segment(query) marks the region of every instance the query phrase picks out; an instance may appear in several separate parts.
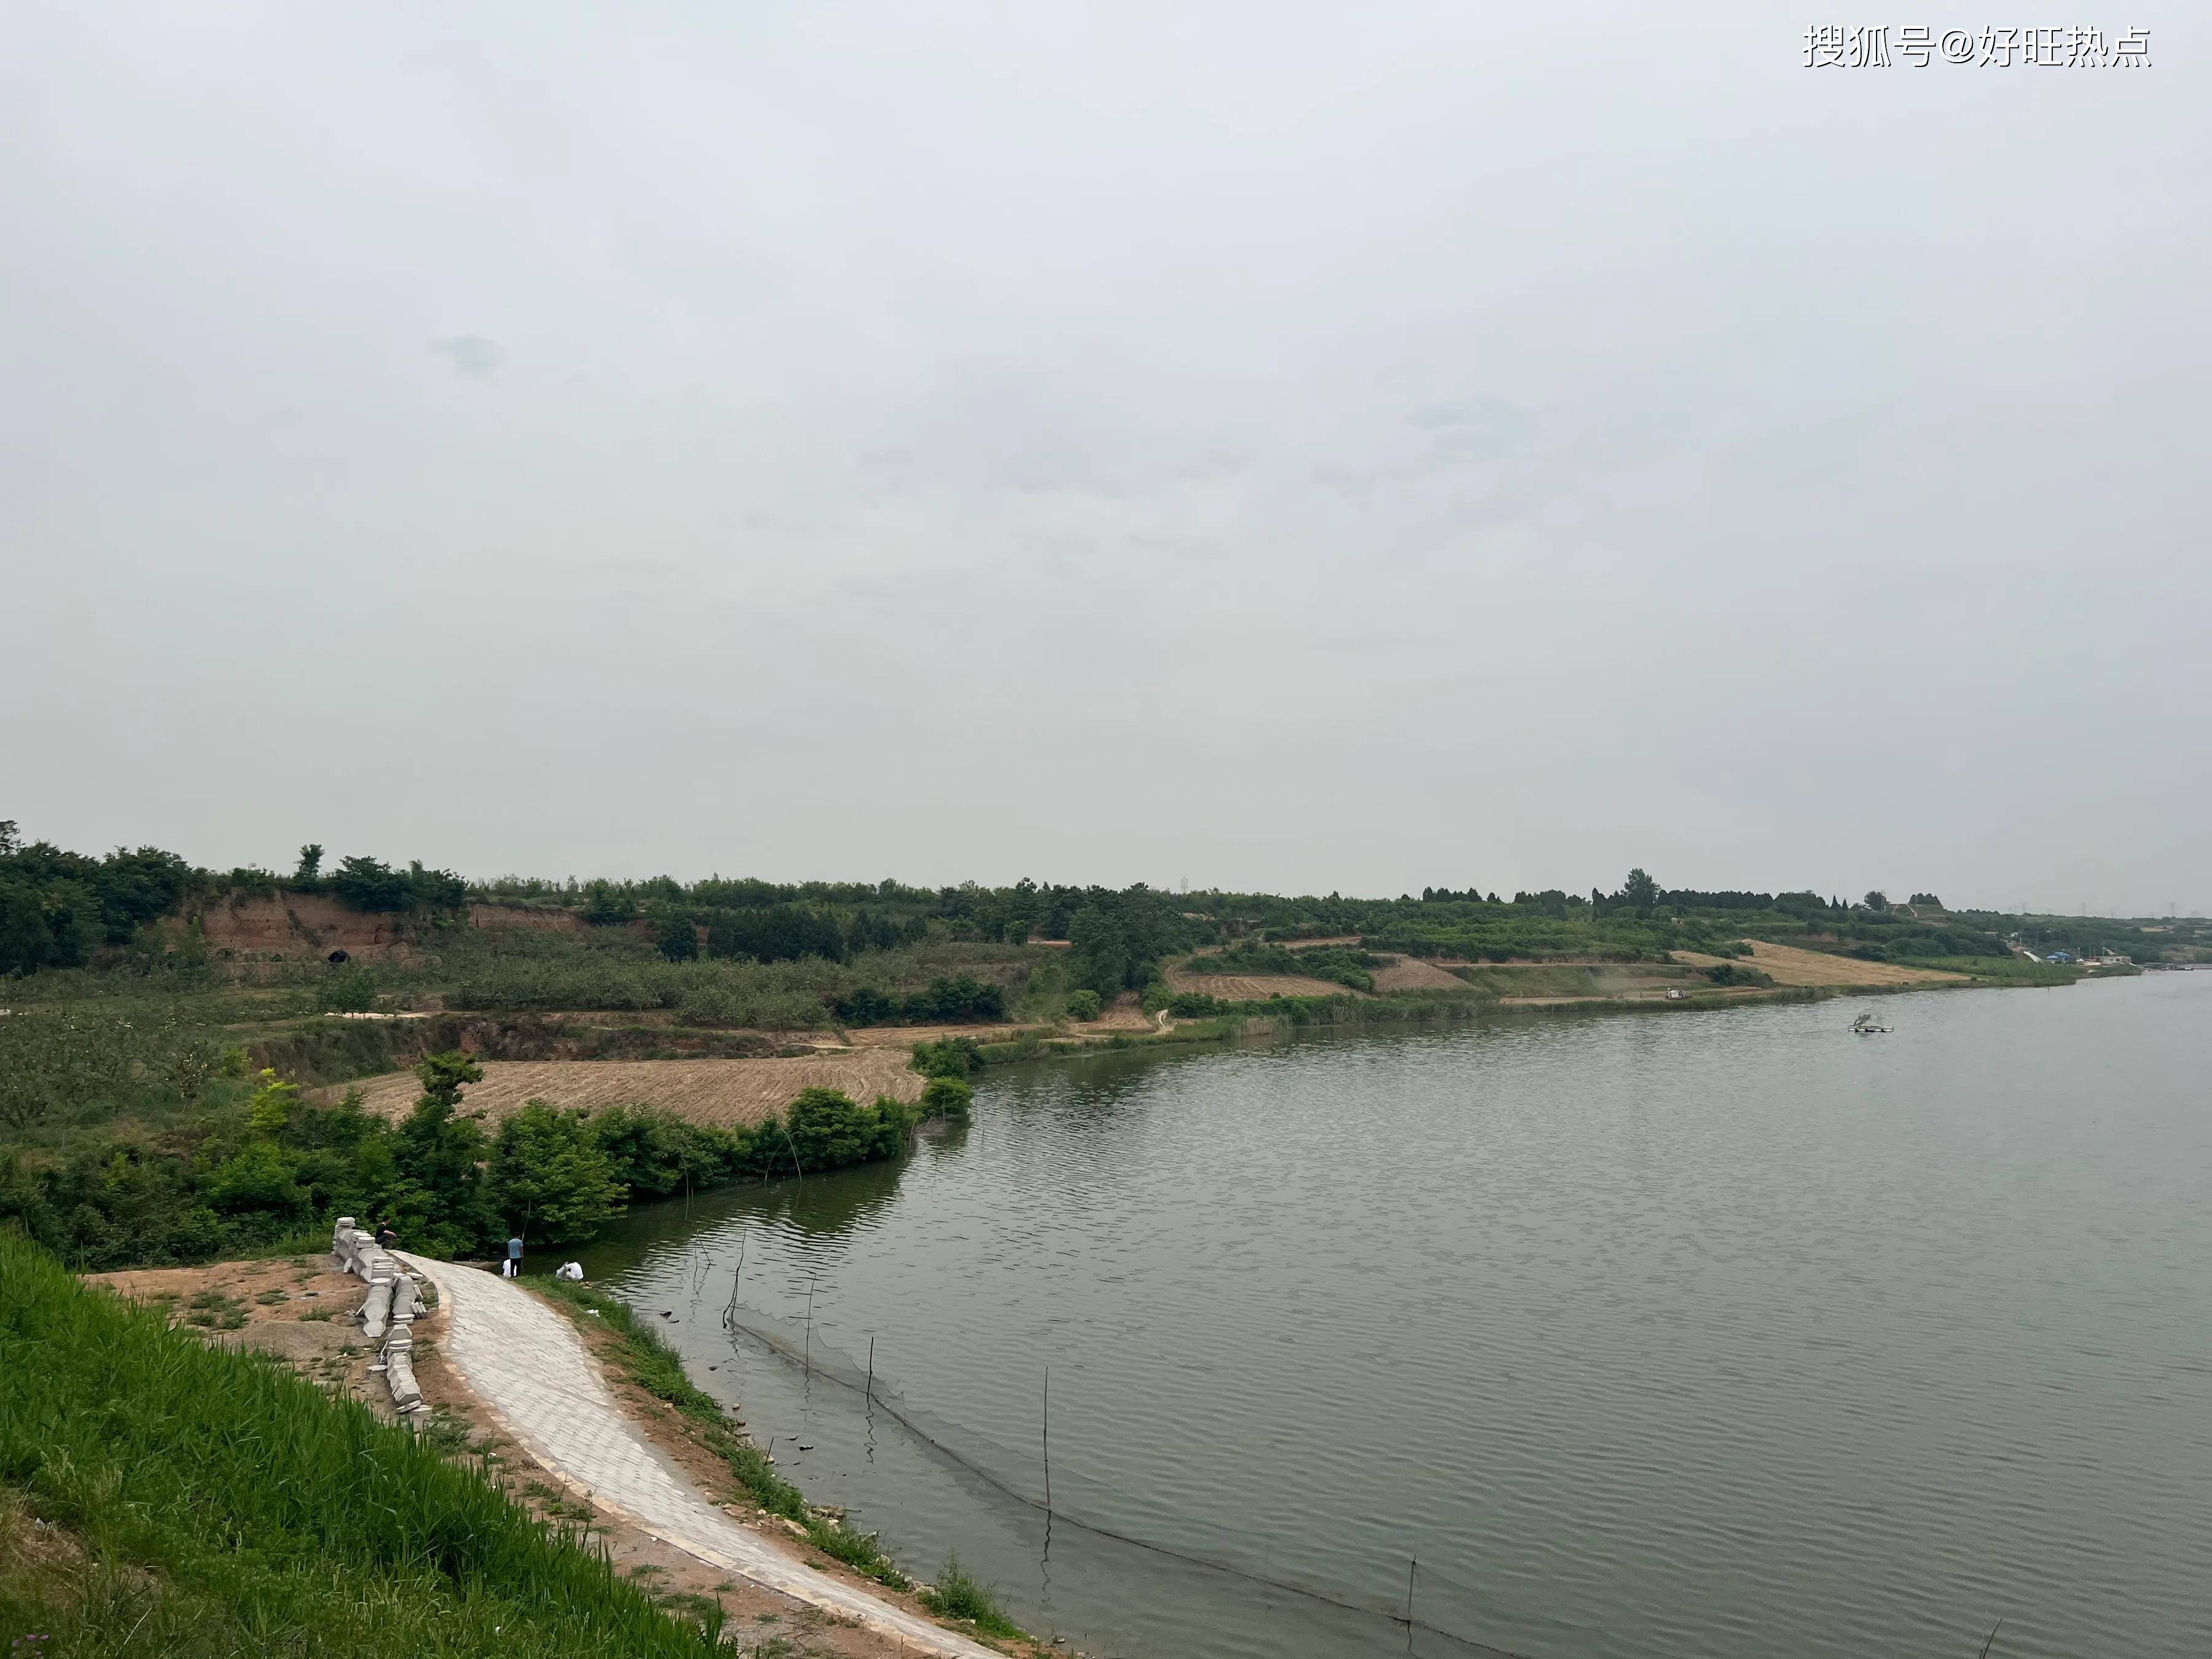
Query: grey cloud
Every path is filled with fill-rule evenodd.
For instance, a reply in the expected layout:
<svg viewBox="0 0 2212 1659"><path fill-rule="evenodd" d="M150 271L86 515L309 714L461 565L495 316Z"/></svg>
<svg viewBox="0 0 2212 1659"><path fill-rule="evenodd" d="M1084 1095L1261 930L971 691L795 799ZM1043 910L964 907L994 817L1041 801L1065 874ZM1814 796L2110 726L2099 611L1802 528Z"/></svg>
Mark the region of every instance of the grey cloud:
<svg viewBox="0 0 2212 1659"><path fill-rule="evenodd" d="M457 374L476 380L490 380L504 364L506 352L497 342L480 335L468 334L430 339L426 345L429 351L447 362Z"/></svg>
<svg viewBox="0 0 2212 1659"><path fill-rule="evenodd" d="M1465 459L1486 459L1506 453L1524 443L1534 424L1528 412L1498 398L1474 398L1424 409L1411 417L1414 424L1431 434L1439 448Z"/></svg>

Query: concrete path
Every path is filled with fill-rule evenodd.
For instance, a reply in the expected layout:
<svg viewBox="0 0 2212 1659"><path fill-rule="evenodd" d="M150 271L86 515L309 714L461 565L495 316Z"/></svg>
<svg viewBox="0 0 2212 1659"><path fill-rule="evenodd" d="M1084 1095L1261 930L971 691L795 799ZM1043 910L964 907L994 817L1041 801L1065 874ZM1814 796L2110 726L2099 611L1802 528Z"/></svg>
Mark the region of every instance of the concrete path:
<svg viewBox="0 0 2212 1659"><path fill-rule="evenodd" d="M852 1618L923 1653L959 1659L1004 1659L994 1650L803 1564L708 1502L648 1440L617 1403L581 1340L564 1316L512 1282L487 1272L402 1254L401 1259L435 1285L446 1322L441 1349L514 1438L564 1485L646 1532L708 1563L826 1611Z"/></svg>

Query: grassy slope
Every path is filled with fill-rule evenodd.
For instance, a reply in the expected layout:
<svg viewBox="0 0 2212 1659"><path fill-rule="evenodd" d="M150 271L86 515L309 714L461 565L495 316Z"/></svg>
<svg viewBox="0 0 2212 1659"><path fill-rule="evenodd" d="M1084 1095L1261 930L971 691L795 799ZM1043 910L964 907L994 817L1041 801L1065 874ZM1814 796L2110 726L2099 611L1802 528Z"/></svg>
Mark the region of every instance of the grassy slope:
<svg viewBox="0 0 2212 1659"><path fill-rule="evenodd" d="M597 1653L700 1659L714 1650L704 1631L668 1616L574 1540L528 1516L486 1481L351 1401L337 1401L274 1362L210 1348L107 1294L79 1285L49 1255L15 1237L0 1235L0 1642L41 1633L40 1659L94 1655L356 1656L368 1652L518 1659Z"/></svg>

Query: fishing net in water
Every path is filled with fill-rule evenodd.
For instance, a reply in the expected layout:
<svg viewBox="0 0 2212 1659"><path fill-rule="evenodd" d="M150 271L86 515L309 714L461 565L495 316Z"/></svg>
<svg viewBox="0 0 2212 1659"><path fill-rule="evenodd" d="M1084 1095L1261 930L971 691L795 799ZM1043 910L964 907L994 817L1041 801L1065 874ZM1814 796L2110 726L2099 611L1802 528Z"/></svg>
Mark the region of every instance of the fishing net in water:
<svg viewBox="0 0 2212 1659"><path fill-rule="evenodd" d="M1480 1589L1425 1563L1343 1539L1332 1541L1325 1565L1299 1559L1307 1553L1268 1535L1184 1513L1022 1449L916 1404L879 1370L824 1341L818 1329L737 1303L733 1294L721 1322L815 1377L851 1392L854 1408L883 1414L968 1474L1057 1527L1074 1528L1377 1620L1424 1638L1420 1651L1476 1659L1516 1659L1506 1650L1482 1643L1470 1632L1504 1623L1504 1610Z"/></svg>

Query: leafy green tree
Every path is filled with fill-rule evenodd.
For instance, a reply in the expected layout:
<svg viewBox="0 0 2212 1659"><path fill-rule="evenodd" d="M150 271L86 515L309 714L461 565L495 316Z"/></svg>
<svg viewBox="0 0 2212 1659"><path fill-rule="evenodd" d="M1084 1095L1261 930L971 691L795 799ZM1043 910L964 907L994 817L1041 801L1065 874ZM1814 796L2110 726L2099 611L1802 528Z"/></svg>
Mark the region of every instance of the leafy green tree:
<svg viewBox="0 0 2212 1659"><path fill-rule="evenodd" d="M393 1181L382 1207L404 1239L430 1253L465 1251L492 1235L492 1220L484 1206L482 1167L485 1139L477 1117L459 1115L464 1085L482 1079L482 1067L456 1051L428 1055L416 1069L425 1091L393 1137Z"/></svg>
<svg viewBox="0 0 2212 1659"><path fill-rule="evenodd" d="M466 884L453 872L428 868L417 860L404 872L369 857L346 857L327 883L327 890L351 909L371 914L403 912L410 909L453 909L466 901Z"/></svg>
<svg viewBox="0 0 2212 1659"><path fill-rule="evenodd" d="M451 910L460 907L467 899L467 884L453 872L428 868L418 860L412 860L407 876L407 903L411 908L431 910Z"/></svg>
<svg viewBox="0 0 2212 1659"><path fill-rule="evenodd" d="M903 1146L918 1115L891 1097L882 1097L872 1107L862 1107L839 1091L819 1086L801 1091L780 1121L773 1119L758 1132L767 1168L778 1167L777 1151L788 1154L798 1173L827 1170L896 1154Z"/></svg>
<svg viewBox="0 0 2212 1659"><path fill-rule="evenodd" d="M655 941L660 955L668 961L688 961L696 959L700 955L696 925L689 911L670 908L660 913L655 921Z"/></svg>
<svg viewBox="0 0 2212 1659"><path fill-rule="evenodd" d="M631 1193L658 1196L681 1186L684 1164L683 1125L670 1114L642 1106L616 1107L599 1113L592 1121L594 1138L606 1158L611 1176Z"/></svg>
<svg viewBox="0 0 2212 1659"><path fill-rule="evenodd" d="M901 1017L902 1003L877 987L863 984L840 996L832 1006L838 1021L848 1026L869 1026L892 1024Z"/></svg>
<svg viewBox="0 0 2212 1659"><path fill-rule="evenodd" d="M0 975L27 975L53 963L56 943L37 889L26 884L0 880Z"/></svg>
<svg viewBox="0 0 2212 1659"><path fill-rule="evenodd" d="M1073 914L1068 928L1073 976L1081 987L1095 991L1103 999L1114 996L1125 988L1129 951L1121 927L1112 915L1097 905L1087 905Z"/></svg>
<svg viewBox="0 0 2212 1659"><path fill-rule="evenodd" d="M1884 893L1879 890L1871 890L1865 894L1863 902L1867 909L1877 912L1885 912L1890 908L1890 902Z"/></svg>
<svg viewBox="0 0 2212 1659"><path fill-rule="evenodd" d="M632 919L635 912L635 902L629 893L619 890L605 879L598 879L588 884L582 917L586 925L596 927L624 925Z"/></svg>
<svg viewBox="0 0 2212 1659"><path fill-rule="evenodd" d="M1621 896L1623 901L1640 915L1650 915L1659 898L1658 884L1645 871L1638 867L1632 869L1625 882Z"/></svg>
<svg viewBox="0 0 2212 1659"><path fill-rule="evenodd" d="M1079 989L1070 994L1066 999L1066 1011L1069 1018L1078 1021L1090 1021L1098 1018L1102 1006L1102 1000L1098 992L1092 989Z"/></svg>
<svg viewBox="0 0 2212 1659"><path fill-rule="evenodd" d="M309 843L301 846L294 879L295 884L305 888L312 888L319 882L321 863L325 849L321 843Z"/></svg>
<svg viewBox="0 0 2212 1659"><path fill-rule="evenodd" d="M818 956L832 960L841 960L846 951L846 931L835 918L807 906L779 903L760 908L712 909L708 917L708 953L717 957L748 957L764 963Z"/></svg>
<svg viewBox="0 0 2212 1659"><path fill-rule="evenodd" d="M220 1214L234 1214L243 1212L262 1212L289 1218L302 1218L308 1209L309 1194L297 1182L295 1164L273 1139L252 1139L216 1169L208 1193L210 1204Z"/></svg>
<svg viewBox="0 0 2212 1659"><path fill-rule="evenodd" d="M587 1237L621 1209L625 1194L582 1111L557 1109L542 1099L532 1099L502 1123L493 1151L489 1179L490 1200L496 1211L525 1237L555 1244Z"/></svg>
<svg viewBox="0 0 2212 1659"><path fill-rule="evenodd" d="M329 880L330 890L347 907L359 912L374 914L402 911L406 908L409 896L405 876L372 857L350 856L341 859L338 869Z"/></svg>
<svg viewBox="0 0 2212 1659"><path fill-rule="evenodd" d="M245 1128L248 1138L275 1140L287 1129L300 1103L300 1085L283 1079L275 1070L264 1067L255 1079L259 1086L247 1100Z"/></svg>
<svg viewBox="0 0 2212 1659"><path fill-rule="evenodd" d="M459 1050L448 1050L428 1055L415 1068L424 1091L417 1104L434 1103L453 1109L461 1103L465 1086L483 1079L482 1066Z"/></svg>

